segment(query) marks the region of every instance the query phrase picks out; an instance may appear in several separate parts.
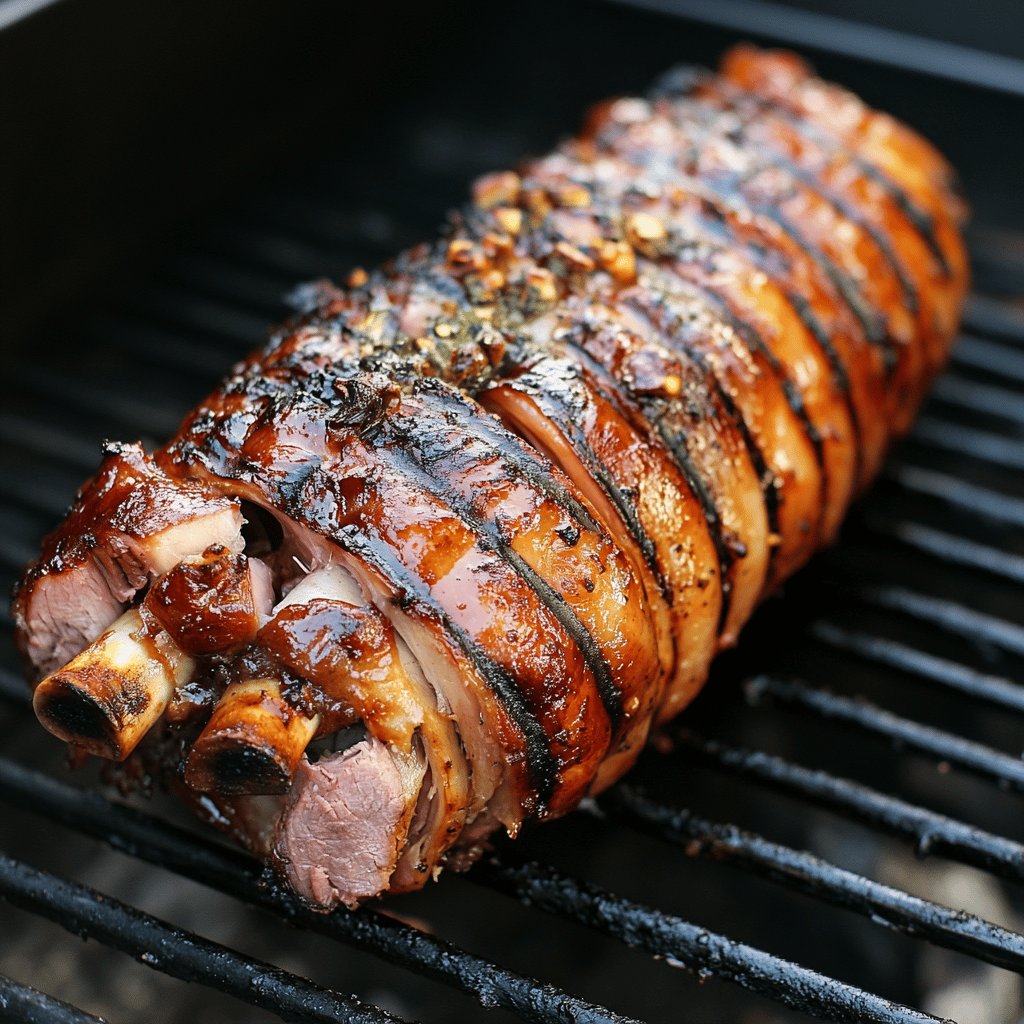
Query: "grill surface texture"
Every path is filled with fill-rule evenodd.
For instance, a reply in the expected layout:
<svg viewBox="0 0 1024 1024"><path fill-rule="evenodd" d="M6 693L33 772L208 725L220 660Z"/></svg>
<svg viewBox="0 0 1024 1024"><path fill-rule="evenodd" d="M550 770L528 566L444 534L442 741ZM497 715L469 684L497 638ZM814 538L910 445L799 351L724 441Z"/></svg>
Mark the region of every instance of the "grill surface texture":
<svg viewBox="0 0 1024 1024"><path fill-rule="evenodd" d="M980 1020L1014 1021L1024 963L1024 830L1020 826L1024 550L1024 308L1006 297L1024 282L1024 244L1000 256L977 231L979 273L961 341L917 428L889 461L881 483L855 511L841 541L761 611L692 709L649 750L628 780L568 819L503 845L464 878L450 878L403 903L324 915L312 913L262 875L256 863L197 829L160 796L128 806L102 786L93 768L65 773L59 743L39 735L13 655L10 619L0 622L0 894L0 975L0 1020L208 1020L512 1020L580 1022L644 1020L925 1021L953 1016L955 984L986 1000ZM0 420L0 574L10 584L110 435L163 440L180 416L284 309L276 300L298 281L371 263L430 230L472 176L525 148L515 126L496 140L484 114L453 123L412 104L394 130L395 169L385 183L337 152L252 191L74 323L50 350L23 358L12 368ZM422 140L405 155L401 139Z"/></svg>

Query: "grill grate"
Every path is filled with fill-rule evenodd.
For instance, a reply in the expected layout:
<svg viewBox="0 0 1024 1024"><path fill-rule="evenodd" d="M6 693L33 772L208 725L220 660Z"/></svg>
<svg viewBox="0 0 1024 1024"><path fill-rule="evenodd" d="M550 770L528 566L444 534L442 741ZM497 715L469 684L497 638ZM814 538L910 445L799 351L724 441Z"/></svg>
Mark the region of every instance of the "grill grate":
<svg viewBox="0 0 1024 1024"><path fill-rule="evenodd" d="M780 605L763 609L740 651L724 659L708 691L627 780L565 826L549 826L476 867L467 878L489 900L526 902L535 933L544 933L544 913L698 974L732 981L794 1010L838 1021L921 1022L938 1018L810 969L719 929L693 924L670 904L613 894L612 888L646 891L620 863L610 887L596 861L566 872L559 863L580 857L582 831L601 845L626 832L681 874L701 862L723 866L728 886L743 874L770 881L784 899L806 898L864 918L871 937L895 931L987 964L1024 974L1024 934L842 866L842 857L813 854L818 811L879 837L896 837L922 858L943 858L1015 884L1024 881L1024 845L1003 832L1024 780L1014 715L1024 710L1024 625L1005 617L1024 577L1024 444L1024 311L984 291L972 299L961 344L916 431L888 466L883 483L847 528L847 546L820 558ZM96 460L102 435L160 439L174 429L182 412L284 311L268 299L299 281L387 255L427 231L437 209L406 209L407 224L338 206L338 186L318 192L306 184L266 194L170 261L154 281L119 298L120 314L76 325L74 345L90 353L89 365L55 371L29 360L15 370L15 396L0 418L0 571L10 581ZM0 800L24 812L272 914L278 920L370 954L535 1024L621 1024L631 1019L432 933L430 927L393 918L416 899L352 913L315 914L269 883L250 859L205 835L53 777L54 750L30 721L24 687L13 666L7 608L1 612L0 734L45 748L47 770L37 770L9 744L0 760ZM393 1014L171 925L95 890L0 855L1 898L120 950L167 974L217 989L290 1020L394 1021ZM99 1019L0 976L0 1019L90 1022ZM994 280L1024 282L1024 264L985 253ZM720 800L751 826L713 819L698 807ZM474 167L449 166L447 192L457 194ZM416 198L422 169L410 165L402 195ZM373 209L374 186L364 183L352 209ZM435 897L437 927L444 930L447 900ZM446 880L456 902L471 886ZM770 827L793 833L785 842L767 837Z"/></svg>

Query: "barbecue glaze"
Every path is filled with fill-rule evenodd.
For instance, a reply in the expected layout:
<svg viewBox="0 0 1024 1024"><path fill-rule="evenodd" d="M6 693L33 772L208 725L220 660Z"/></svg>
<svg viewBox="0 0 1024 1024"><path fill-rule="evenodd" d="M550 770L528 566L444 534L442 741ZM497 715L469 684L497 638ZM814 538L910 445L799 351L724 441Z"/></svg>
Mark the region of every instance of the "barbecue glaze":
<svg viewBox="0 0 1024 1024"><path fill-rule="evenodd" d="M755 605L834 537L850 502L875 476L891 440L906 429L949 350L967 285L962 206L951 169L920 136L813 74L795 56L737 47L718 73L671 74L649 99L614 100L594 110L582 135L519 170L484 177L442 241L413 248L380 270L303 289L301 311L188 416L172 442L149 457L137 446L115 446L21 583L14 605L20 646L38 679L36 708L46 728L93 752L127 758L145 730L180 735L187 756L163 765L169 780L276 865L302 895L323 906L423 886L455 846L473 850L492 829L559 815L622 776L652 729L694 699L716 652L733 644ZM105 663L113 620L138 651L148 644L175 665L155 686L143 728L116 698L117 667ZM75 729L103 706L103 743Z"/></svg>

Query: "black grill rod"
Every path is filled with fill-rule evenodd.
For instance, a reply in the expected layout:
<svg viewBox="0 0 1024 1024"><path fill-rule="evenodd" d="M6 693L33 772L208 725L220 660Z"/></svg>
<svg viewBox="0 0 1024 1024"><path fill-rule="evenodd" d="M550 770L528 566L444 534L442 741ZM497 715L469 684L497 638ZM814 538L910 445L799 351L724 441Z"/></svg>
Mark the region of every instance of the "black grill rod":
<svg viewBox="0 0 1024 1024"><path fill-rule="evenodd" d="M926 525L906 520L895 520L869 513L864 521L872 533L878 536L894 540L923 554L941 560L944 565L955 565L995 575L1015 583L1024 583L1024 557L992 546L980 544L961 536L938 530Z"/></svg>
<svg viewBox="0 0 1024 1024"><path fill-rule="evenodd" d="M0 699L26 708L30 700L30 694L28 686L16 673L0 666Z"/></svg>
<svg viewBox="0 0 1024 1024"><path fill-rule="evenodd" d="M979 382L951 371L942 374L933 385L928 398L960 408L1005 420L1018 426L1024 426L1024 402L1020 393L1003 387Z"/></svg>
<svg viewBox="0 0 1024 1024"><path fill-rule="evenodd" d="M19 983L0 974L0 1022L9 1021L18 1024L107 1024L103 1019L28 986Z"/></svg>
<svg viewBox="0 0 1024 1024"><path fill-rule="evenodd" d="M996 297L975 292L969 297L964 310L963 323L969 330L978 334L1017 342L1024 343L1024 313L1018 307ZM1013 269L1018 270L1020 266L1015 264Z"/></svg>
<svg viewBox="0 0 1024 1024"><path fill-rule="evenodd" d="M177 385L183 398L182 415L187 410L185 389L196 389L195 401L201 397L200 391L227 376L235 362L267 339L267 325L245 341L230 341L206 331L201 332L177 322L154 323L155 317L149 316L145 321L125 315L100 322L96 329L98 337L106 348L124 358L132 359L138 367L139 378L143 379L147 368L156 366L174 374L179 381Z"/></svg>
<svg viewBox="0 0 1024 1024"><path fill-rule="evenodd" d="M273 322L258 313L251 313L246 306L199 294L193 289L171 284L152 285L140 294L137 304L148 314L152 313L162 320L172 322L182 328L200 330L235 351L241 346L251 348L261 343L266 339Z"/></svg>
<svg viewBox="0 0 1024 1024"><path fill-rule="evenodd" d="M168 437L177 427L187 406L178 406L156 399L152 393L143 398L125 396L123 391L92 380L85 382L81 379L51 370L42 371L22 365L14 368L11 382L14 386L49 402L60 401L84 413L105 417L133 431L141 431L153 438Z"/></svg>
<svg viewBox="0 0 1024 1024"><path fill-rule="evenodd" d="M912 843L918 856L937 855L988 871L1002 878L1024 883L1024 845L850 780L793 763L761 751L751 751L703 738L682 727L667 733L675 742L677 754L697 763L710 765L729 774L755 781L784 794L816 805L899 837Z"/></svg>
<svg viewBox="0 0 1024 1024"><path fill-rule="evenodd" d="M973 517L1024 528L1024 499L966 482L955 476L899 460L891 460L883 473L885 478L904 490L938 500Z"/></svg>
<svg viewBox="0 0 1024 1024"><path fill-rule="evenodd" d="M17 571L21 570L38 555L38 548L11 536L0 534L0 564L10 569ZM7 600L0 600L0 609L6 610Z"/></svg>
<svg viewBox="0 0 1024 1024"><path fill-rule="evenodd" d="M37 813L104 842L115 849L177 873L280 916L292 923L370 952L474 996L483 1007L508 1009L533 1024L636 1024L631 1019L575 997L550 984L515 973L442 940L366 908L325 914L312 911L279 886L267 885L258 865L246 855L185 831L139 811L113 803L96 794L67 785L0 756L0 799L33 813Z"/></svg>
<svg viewBox="0 0 1024 1024"><path fill-rule="evenodd" d="M898 612L948 632L965 637L973 642L991 644L1015 655L1024 656L1024 627L1012 622L968 608L960 603L900 587L883 585L875 587L864 587L855 591L856 596L868 605Z"/></svg>
<svg viewBox="0 0 1024 1024"><path fill-rule="evenodd" d="M294 277L290 274L267 274L237 266L236 261L199 250L190 250L185 253L178 254L168 267L166 273L175 286L194 294L211 295L238 305L252 312L258 310L270 323L279 320L288 312L283 298L294 286Z"/></svg>
<svg viewBox="0 0 1024 1024"><path fill-rule="evenodd" d="M1019 348L1003 342L980 338L973 335L962 335L959 343L953 348L950 359L953 364L981 370L1013 382L1024 384L1024 352Z"/></svg>
<svg viewBox="0 0 1024 1024"><path fill-rule="evenodd" d="M400 1018L350 996L341 994L173 926L88 887L39 870L0 853L0 899L54 921L81 938L94 939L168 975L228 993L249 1005L266 1010L297 1024L336 1024L340 1019L353 1024L395 1024Z"/></svg>
<svg viewBox="0 0 1024 1024"><path fill-rule="evenodd" d="M834 649L853 654L866 660L892 667L915 677L942 685L959 693L1017 712L1024 712L1024 686L1003 677L981 672L968 666L917 649L898 641L847 628L827 619L819 619L810 624L809 633L815 640Z"/></svg>
<svg viewBox="0 0 1024 1024"><path fill-rule="evenodd" d="M1024 973L1024 936L972 915L912 895L841 868L818 857L773 842L731 824L714 822L698 817L688 810L667 806L650 799L641 788L620 784L599 800L600 808L613 818L654 837L683 848L689 856L699 855L740 868L812 897L869 917L873 922L1009 970Z"/></svg>
<svg viewBox="0 0 1024 1024"><path fill-rule="evenodd" d="M958 766L974 773L997 781L1000 785L1017 792L1024 792L1024 760L945 731L897 715L861 699L850 699L791 680L762 675L747 682L745 688L749 700L754 704L769 698L824 719L856 726L864 731L935 758L939 761Z"/></svg>
<svg viewBox="0 0 1024 1024"><path fill-rule="evenodd" d="M942 420L933 416L921 416L908 439L918 445L966 456L1007 470L1016 471L1024 470L1024 446L1019 438L1006 437L984 430ZM1021 400L1024 404L1024 395Z"/></svg>
<svg viewBox="0 0 1024 1024"><path fill-rule="evenodd" d="M546 865L493 858L478 862L466 877L536 908L610 936L632 948L640 948L673 966L683 967L696 973L701 980L715 977L733 982L796 1010L830 1021L883 1024L918 1024L937 1020L933 1016L885 999L648 906L619 897L595 885L562 875Z"/></svg>
<svg viewBox="0 0 1024 1024"><path fill-rule="evenodd" d="M789 47L800 46L981 88L1024 97L1024 61L974 48L821 13L794 9L788 5L750 0L617 0L632 6L779 41Z"/></svg>

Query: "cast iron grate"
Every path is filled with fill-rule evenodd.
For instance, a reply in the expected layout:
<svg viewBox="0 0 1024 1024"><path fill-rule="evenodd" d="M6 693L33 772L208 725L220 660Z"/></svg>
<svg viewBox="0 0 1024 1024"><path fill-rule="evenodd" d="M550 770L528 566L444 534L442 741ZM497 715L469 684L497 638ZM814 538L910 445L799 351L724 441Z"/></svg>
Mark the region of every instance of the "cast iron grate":
<svg viewBox="0 0 1024 1024"><path fill-rule="evenodd" d="M846 547L825 556L786 600L796 619L779 634L780 606L763 611L740 653L717 672L722 699L683 717L634 774L588 809L598 831L628 828L693 858L708 859L982 962L1024 974L1024 934L840 866L794 842L781 842L674 802L708 803L725 780L851 821L909 844L917 855L970 866L1012 883L1024 882L1024 845L992 826L1002 812L974 811L971 794L990 792L1001 810L1024 788L1024 763L1013 748L1017 714L1024 710L1024 617L1012 602L1024 574L1024 311L1002 298L976 294L951 366L914 433L891 461L876 493L853 518ZM173 429L179 415L283 312L272 300L294 282L386 256L421 233L419 227L345 213L328 187L264 195L130 298L130 314L94 323L81 334L91 365L58 371L28 363L15 374L18 394L0 415L0 565L5 583L32 554L35 538L61 514L74 485L96 465L98 438L108 435L158 439ZM282 921L336 939L533 1022L617 1022L631 1019L374 909L320 916L262 883L258 867L243 855L206 836L0 755L0 800L275 915ZM571 921L703 977L725 978L795 1010L835 1021L918 1022L938 1019L681 917L500 843L495 855L468 874L471 883L530 906L541 930L541 912ZM393 1014L171 925L102 893L7 856L0 856L0 897L177 977L224 991L290 1021L388 1021ZM941 775L981 779L953 800L909 799L885 786L886 770L926 762ZM98 1019L16 982L0 977L0 1019L83 1021ZM3 610L0 691L10 728L30 728L25 691L13 664L9 614ZM1024 263L1000 266L1000 279L1024 280ZM859 744L883 765L860 774ZM160 379L147 395L134 386L144 374ZM830 760L829 743L845 743L853 753ZM807 729L826 735L820 744L803 745ZM692 775L694 788L668 785L681 774ZM879 675L906 685L879 689ZM785 652L764 646L781 635Z"/></svg>

